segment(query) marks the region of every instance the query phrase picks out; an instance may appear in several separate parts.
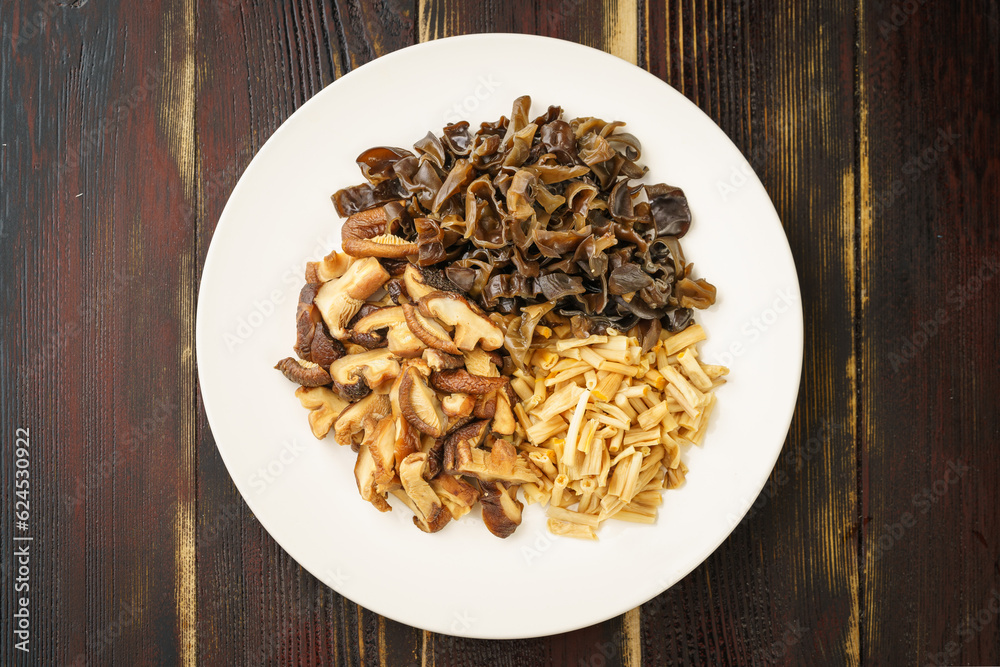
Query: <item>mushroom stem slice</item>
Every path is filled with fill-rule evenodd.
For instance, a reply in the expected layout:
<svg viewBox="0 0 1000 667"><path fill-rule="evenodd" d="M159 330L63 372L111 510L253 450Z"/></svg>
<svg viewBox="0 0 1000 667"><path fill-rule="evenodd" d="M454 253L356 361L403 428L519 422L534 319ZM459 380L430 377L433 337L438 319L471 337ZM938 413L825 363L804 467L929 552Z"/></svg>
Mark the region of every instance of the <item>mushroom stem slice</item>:
<svg viewBox="0 0 1000 667"><path fill-rule="evenodd" d="M468 513L480 497L480 492L476 487L457 476L445 475L440 475L428 481L431 487L451 514L452 518L456 520Z"/></svg>
<svg viewBox="0 0 1000 667"><path fill-rule="evenodd" d="M338 417L349 404L327 387L301 387L294 392L301 404L310 411L308 418L312 433L318 439L323 439L330 431Z"/></svg>
<svg viewBox="0 0 1000 667"><path fill-rule="evenodd" d="M427 453L414 453L407 456L400 465L399 474L403 490L412 503L411 508L415 511L414 524L425 532L432 533L441 530L452 517L451 513L445 509L443 503L423 476L424 469L427 463Z"/></svg>
<svg viewBox="0 0 1000 667"><path fill-rule="evenodd" d="M376 491L375 477L376 471L374 460L367 445L363 445L359 451L355 466L354 471L360 494L364 500L370 502L381 512L392 511L384 496Z"/></svg>
<svg viewBox="0 0 1000 667"><path fill-rule="evenodd" d="M442 412L436 395L426 384L416 368L411 366L407 368L399 388L399 405L402 416L419 431L436 438L443 434L446 423L446 419Z"/></svg>
<svg viewBox="0 0 1000 667"><path fill-rule="evenodd" d="M350 405L339 414L334 425L335 441L340 445L344 446L352 444L353 437L365 427L366 420L371 419L377 421L391 413L388 396L380 394L371 394L361 400Z"/></svg>

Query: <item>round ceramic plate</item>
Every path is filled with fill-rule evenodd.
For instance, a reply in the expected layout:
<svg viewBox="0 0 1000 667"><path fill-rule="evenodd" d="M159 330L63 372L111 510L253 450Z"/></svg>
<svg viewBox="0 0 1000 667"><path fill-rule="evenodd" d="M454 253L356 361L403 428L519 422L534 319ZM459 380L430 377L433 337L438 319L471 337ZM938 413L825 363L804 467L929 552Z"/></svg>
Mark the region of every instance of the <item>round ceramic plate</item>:
<svg viewBox="0 0 1000 667"><path fill-rule="evenodd" d="M674 89L641 69L602 52L556 39L500 34L450 38L406 48L376 60L337 80L296 111L265 144L238 182L223 213L208 252L198 306L197 355L205 407L219 450L236 484L259 521L294 559L337 592L386 617L431 631L476 638L522 638L570 631L620 614L661 593L705 560L733 530L760 492L780 452L794 409L801 368L803 335L799 288L788 244L771 201L741 153L706 115ZM509 113L514 98L530 94L534 116L551 104L561 105L567 118L586 115L621 120L642 142L648 182L666 182L684 188L695 220L682 245L697 274L718 286L718 304L696 316L710 334L701 356L732 368L728 384L721 388L704 444L683 454L690 471L682 489L667 491L655 526L607 521L595 543L551 536L538 505L525 507L523 523L509 539L494 538L475 515L428 536L415 527L405 506L382 515L359 497L353 476L354 452L313 438L292 386L272 366L293 351L295 310L305 263L339 247L339 220L329 197L336 190L363 180L353 159L373 145L405 146L450 122L494 120Z"/></svg>

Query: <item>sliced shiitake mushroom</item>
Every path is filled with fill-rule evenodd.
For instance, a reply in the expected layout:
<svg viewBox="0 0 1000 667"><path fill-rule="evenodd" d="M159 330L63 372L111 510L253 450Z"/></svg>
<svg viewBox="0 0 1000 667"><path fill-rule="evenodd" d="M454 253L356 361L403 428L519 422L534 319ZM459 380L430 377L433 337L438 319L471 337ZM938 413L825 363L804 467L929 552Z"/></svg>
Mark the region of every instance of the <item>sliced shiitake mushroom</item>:
<svg viewBox="0 0 1000 667"><path fill-rule="evenodd" d="M517 487L509 488L501 482L482 483L482 492L481 499L483 520L489 531L496 536L502 538L509 537L521 523L523 504L516 499Z"/></svg>
<svg viewBox="0 0 1000 667"><path fill-rule="evenodd" d="M489 451L479 446L485 436L490 423L487 419L469 423L456 431L446 441L444 447L444 471L448 474L462 474L475 477L485 482L500 481L519 484L529 482L537 482L539 478L530 469L524 459L520 457L512 444L505 440L497 439Z"/></svg>
<svg viewBox="0 0 1000 667"><path fill-rule="evenodd" d="M371 347L379 346L387 341L388 350L397 356L405 358L418 357L426 348L425 341L413 333L404 314L404 309L408 306L394 306L380 308L371 312L355 322L352 328L352 339L367 347L367 342L375 343ZM382 330L386 331L383 337Z"/></svg>
<svg viewBox="0 0 1000 667"><path fill-rule="evenodd" d="M318 262L309 262L306 266L305 277L307 283L323 283L341 277L347 270L354 258L335 250Z"/></svg>
<svg viewBox="0 0 1000 667"><path fill-rule="evenodd" d="M335 439L338 445L346 446L352 444L353 437L363 429L367 420L380 420L391 413L388 395L371 394L361 400L346 407L338 416L334 425Z"/></svg>
<svg viewBox="0 0 1000 667"><path fill-rule="evenodd" d="M414 453L420 450L420 432L413 427L410 422L401 416L395 418L395 430L396 436L394 446L394 460L397 467L409 454Z"/></svg>
<svg viewBox="0 0 1000 667"><path fill-rule="evenodd" d="M453 393L441 399L442 410L448 416L453 419L465 417L471 415L475 404L475 397L462 393Z"/></svg>
<svg viewBox="0 0 1000 667"><path fill-rule="evenodd" d="M479 375L474 375L463 369L452 369L454 370L435 371L431 374L430 383L436 390L446 393L459 393L475 395L479 396L504 387L509 379L502 377L486 377Z"/></svg>
<svg viewBox="0 0 1000 667"><path fill-rule="evenodd" d="M352 214L344 224L341 231L343 252L355 257L370 258L374 257L398 259L418 254L418 246L394 235L386 233L388 218L384 206Z"/></svg>
<svg viewBox="0 0 1000 667"><path fill-rule="evenodd" d="M382 268L377 259L371 257L353 263L342 277L323 284L316 293L314 301L328 327L331 334L336 338L342 340L348 337L347 325L366 299L377 291L389 278L389 274Z"/></svg>
<svg viewBox="0 0 1000 667"><path fill-rule="evenodd" d="M466 299L457 293L438 291L422 297L418 303L420 313L427 317L433 317L442 323L455 328L453 339L456 346L462 350L472 350L479 344L484 350L493 350L502 346L504 342L503 332Z"/></svg>
<svg viewBox="0 0 1000 667"><path fill-rule="evenodd" d="M501 389L496 391L496 403L492 425L492 432L503 435L513 435L516 428L516 423L514 415L512 411L512 405L510 397L507 391Z"/></svg>
<svg viewBox="0 0 1000 667"><path fill-rule="evenodd" d="M386 500L385 496L377 491L375 482L376 468L374 460L367 445L363 445L359 450L354 469L356 480L361 497L372 504L381 512L391 511L391 507Z"/></svg>
<svg viewBox="0 0 1000 667"><path fill-rule="evenodd" d="M444 327L434 320L424 316L410 304L405 304L401 306L407 327L416 337L428 346L456 356L461 352Z"/></svg>
<svg viewBox="0 0 1000 667"><path fill-rule="evenodd" d="M296 313L296 342L293 350L300 358L311 361L311 346L316 328L323 320L318 308L313 304L316 294L322 285L318 283L308 283L300 290Z"/></svg>
<svg viewBox="0 0 1000 667"><path fill-rule="evenodd" d="M388 490L395 476L395 465L394 454L396 437L394 421L390 414L383 417L373 424L374 418L368 416L365 440L363 444L367 445L376 467L375 480L377 490L384 491Z"/></svg>
<svg viewBox="0 0 1000 667"><path fill-rule="evenodd" d="M356 400L366 395L373 389L396 378L400 372L400 365L389 349L378 349L355 354L349 354L337 360L330 366L330 376L338 393L349 399Z"/></svg>
<svg viewBox="0 0 1000 667"><path fill-rule="evenodd" d="M287 379L304 387L316 387L330 384L331 380L330 374L316 363L291 357L287 357L276 364L275 369L279 370Z"/></svg>
<svg viewBox="0 0 1000 667"><path fill-rule="evenodd" d="M399 474L404 493L409 500L408 504L414 512L414 524L424 531L430 533L436 532L442 529L452 517L430 485L424 478L424 472L427 462L427 454L420 452L408 455L399 466Z"/></svg>
<svg viewBox="0 0 1000 667"><path fill-rule="evenodd" d="M448 475L440 475L428 481L431 487L445 506L456 520L469 513L481 495L477 488L460 477Z"/></svg>
<svg viewBox="0 0 1000 667"><path fill-rule="evenodd" d="M426 268L422 269L412 264L408 264L403 273L403 282L410 300L414 302L436 291L453 292L458 292L459 288L440 272Z"/></svg>
<svg viewBox="0 0 1000 667"><path fill-rule="evenodd" d="M430 369L435 371L448 370L462 367L464 363L463 357L449 354L433 348L428 348L422 353L422 357Z"/></svg>
<svg viewBox="0 0 1000 667"><path fill-rule="evenodd" d="M310 411L308 419L312 433L318 439L324 438L329 432L340 414L350 405L327 387L301 387L294 392L301 404Z"/></svg>
<svg viewBox="0 0 1000 667"><path fill-rule="evenodd" d="M436 394L427 386L416 368L408 367L405 371L399 387L399 406L403 417L419 431L433 437L438 437L443 434L446 424L446 419L440 408Z"/></svg>

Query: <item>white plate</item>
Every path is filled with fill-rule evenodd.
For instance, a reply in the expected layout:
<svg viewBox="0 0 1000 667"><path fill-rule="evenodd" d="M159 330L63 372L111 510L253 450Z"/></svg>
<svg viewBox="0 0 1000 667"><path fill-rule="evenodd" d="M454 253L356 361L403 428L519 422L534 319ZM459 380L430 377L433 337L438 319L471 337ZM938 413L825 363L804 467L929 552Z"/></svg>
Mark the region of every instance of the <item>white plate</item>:
<svg viewBox="0 0 1000 667"><path fill-rule="evenodd" d="M378 59L337 80L296 111L264 145L237 184L219 222L207 256L198 307L197 338L198 366L206 411L222 457L251 510L280 545L305 568L340 593L375 612L407 624L440 633L479 638L523 638L569 631L616 616L654 597L690 572L721 544L759 494L779 454L791 420L801 370L803 335L799 289L791 254L773 205L746 160L719 128L680 93L639 68L597 50L550 38L493 34L444 39L407 48ZM465 518L430 536L416 529L405 507L382 515L359 497L352 473L355 456L349 449L313 439L291 384L271 367L293 351L295 310L305 262L339 246L339 222L329 196L337 189L363 181L353 158L373 145L409 146L431 129L438 133L448 121L490 121L509 113L514 97L531 94L533 115L551 104L562 105L567 118L584 115L623 120L641 141L649 180L683 187L695 220L682 245L697 274L718 286L718 305L696 315L710 335L702 356L731 367L730 382L722 388L704 446L684 454L690 472L683 488L668 492L656 525L608 522L594 543L549 536L540 507L526 506L523 525L506 541L492 536L477 518Z"/></svg>

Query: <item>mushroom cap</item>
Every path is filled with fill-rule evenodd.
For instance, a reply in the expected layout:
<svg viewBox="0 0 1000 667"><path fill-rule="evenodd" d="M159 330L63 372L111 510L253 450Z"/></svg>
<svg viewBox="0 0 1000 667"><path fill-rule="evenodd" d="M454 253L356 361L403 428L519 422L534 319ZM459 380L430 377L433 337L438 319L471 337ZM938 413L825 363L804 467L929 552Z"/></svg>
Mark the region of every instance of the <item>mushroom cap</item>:
<svg viewBox="0 0 1000 667"><path fill-rule="evenodd" d="M456 393L476 395L483 395L504 387L509 380L504 377L487 377L479 375L474 375L463 369L452 369L454 370L435 371L431 374L430 383L436 390L447 393Z"/></svg>
<svg viewBox="0 0 1000 667"><path fill-rule="evenodd" d="M330 376L339 393L349 398L356 399L365 396L370 390L396 378L400 372L400 365L389 349L377 349L357 354L349 354L339 359L330 366Z"/></svg>
<svg viewBox="0 0 1000 667"><path fill-rule="evenodd" d="M296 313L296 342L293 350L300 358L311 361L311 345L317 325L323 320L318 308L313 304L316 294L322 285L318 283L308 283L300 290Z"/></svg>
<svg viewBox="0 0 1000 667"><path fill-rule="evenodd" d="M406 321L403 307L397 306L379 308L370 312L355 322L352 328L352 339L366 347L373 348L387 345L390 352L397 356L406 358L420 356L426 346L424 342L413 334ZM381 330L386 330L387 334L383 337Z"/></svg>
<svg viewBox="0 0 1000 667"><path fill-rule="evenodd" d="M475 477L484 482L500 481L519 484L539 481L538 477L518 454L513 445L505 440L499 439L494 441L492 449L488 451L478 446L483 439L490 424L489 420L474 421L459 429L445 442L444 455L444 469L447 474L461 474Z"/></svg>
<svg viewBox="0 0 1000 667"><path fill-rule="evenodd" d="M355 257L371 258L376 257L397 259L418 254L418 245L386 232L388 217L384 207L379 207L352 214L344 224L341 231L343 252Z"/></svg>
<svg viewBox="0 0 1000 667"><path fill-rule="evenodd" d="M287 379L304 387L316 387L330 384L331 380L329 373L317 364L309 361L287 357L276 364L275 369L279 370Z"/></svg>
<svg viewBox="0 0 1000 667"><path fill-rule="evenodd" d="M517 488L509 489L503 484L499 482L483 483L483 491L480 500L482 507L482 518L489 531L498 537L503 538L509 537L521 523L523 504L516 499Z"/></svg>
<svg viewBox="0 0 1000 667"><path fill-rule="evenodd" d="M441 399L442 410L448 416L452 418L459 418L471 415L475 404L475 398L467 394L461 393L453 393Z"/></svg>
<svg viewBox="0 0 1000 667"><path fill-rule="evenodd" d="M433 317L444 324L455 328L454 343L461 350L473 350L477 344L486 350L493 350L502 346L504 342L503 332L466 299L455 292L436 291L426 295L418 301L419 312L426 317Z"/></svg>
<svg viewBox="0 0 1000 667"><path fill-rule="evenodd" d="M439 437L444 433L446 419L441 411L436 394L427 386L415 367L407 367L399 387L399 405L402 416L419 431L433 437Z"/></svg>
<svg viewBox="0 0 1000 667"><path fill-rule="evenodd" d="M437 322L424 316L410 304L404 304L401 308L408 328L416 337L428 346L456 356L461 352L443 326Z"/></svg>

